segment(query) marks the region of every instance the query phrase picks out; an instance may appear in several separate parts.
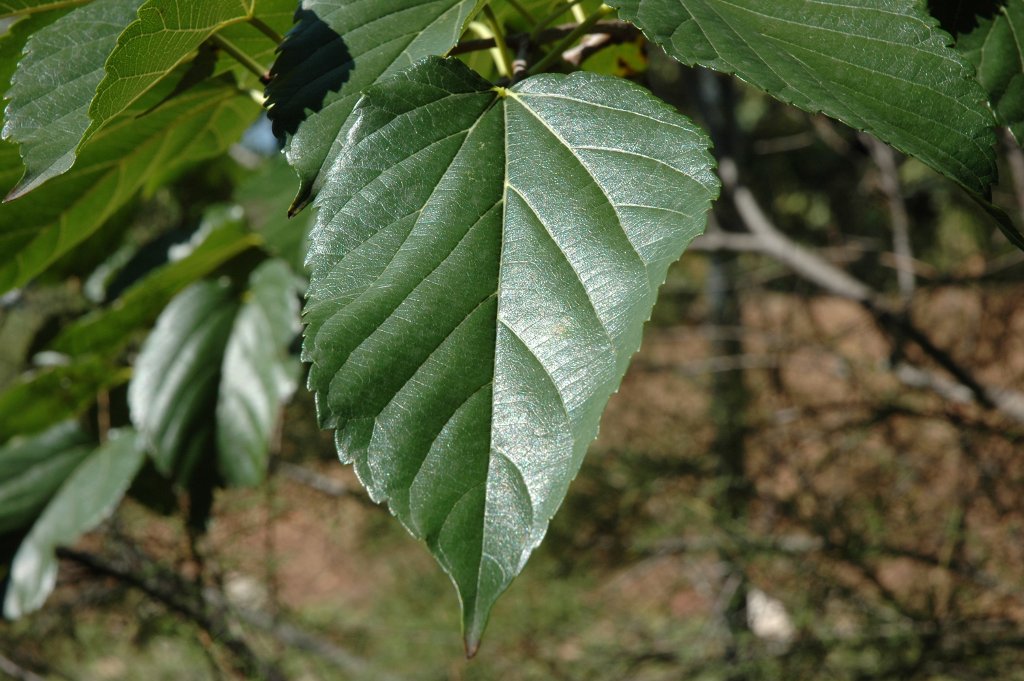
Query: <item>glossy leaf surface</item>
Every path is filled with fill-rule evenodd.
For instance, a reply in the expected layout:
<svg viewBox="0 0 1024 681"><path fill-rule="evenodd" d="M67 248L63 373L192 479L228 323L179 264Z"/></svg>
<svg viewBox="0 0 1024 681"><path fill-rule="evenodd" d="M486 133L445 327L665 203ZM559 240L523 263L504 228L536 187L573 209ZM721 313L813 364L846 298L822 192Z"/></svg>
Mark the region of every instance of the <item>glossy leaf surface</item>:
<svg viewBox="0 0 1024 681"><path fill-rule="evenodd" d="M994 122L972 68L950 45L951 39L916 0L694 0L609 0L622 18L633 22L674 57L687 64L695 64L736 75L780 99L811 112L821 111L859 130L865 130L910 155L915 156L979 196L987 196L995 177Z"/></svg>
<svg viewBox="0 0 1024 681"><path fill-rule="evenodd" d="M629 81L585 73L531 77L508 90L493 88L458 61L433 58L369 90L357 109L349 142L324 184L312 241L304 352L323 427L334 428L341 458L351 462L374 499L383 500L414 535L423 539L460 591L468 650L475 650L492 605L541 540L598 427L604 405L621 380L669 266L701 229L717 189L706 137L684 117Z"/></svg>
<svg viewBox="0 0 1024 681"><path fill-rule="evenodd" d="M79 143L89 126L89 106L104 72L104 64L120 33L134 18L140 0L95 0L34 33L28 41L25 57L21 60L7 96L9 100L4 118L3 137L18 144L27 171L18 186L8 197L13 198L68 170L74 162Z"/></svg>
<svg viewBox="0 0 1024 681"><path fill-rule="evenodd" d="M296 204L301 206L317 189L321 172L328 167L343 145L349 116L362 91L382 77L405 68L423 57L444 54L455 45L478 0L305 0L296 16L297 24L282 44L267 91L269 114L278 135L289 135L288 159L299 175L301 184Z"/></svg>

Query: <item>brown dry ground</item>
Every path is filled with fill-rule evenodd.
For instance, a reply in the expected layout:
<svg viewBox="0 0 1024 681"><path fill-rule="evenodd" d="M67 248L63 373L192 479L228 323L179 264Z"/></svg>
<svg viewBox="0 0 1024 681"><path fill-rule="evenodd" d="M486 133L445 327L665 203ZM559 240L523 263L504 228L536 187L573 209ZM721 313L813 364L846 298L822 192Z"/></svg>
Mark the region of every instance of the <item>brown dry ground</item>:
<svg viewBox="0 0 1024 681"><path fill-rule="evenodd" d="M1015 645L985 649L985 643L1024 634L1023 426L986 411L905 387L888 371L892 343L859 305L832 298L759 293L744 301L742 329L713 329L701 324L700 305L663 302L656 319L682 315L684 323L649 327L643 348L605 414L600 436L542 547L497 607L480 657L469 663L461 657L456 604L446 580L423 548L406 536L389 515L356 496L334 499L279 475L264 489L227 492L218 497L213 527L202 545L209 568L245 606L276 609L371 664L363 673L348 674L258 636L260 652L279 657L294 678L511 679L723 679L720 664L728 639L721 614L737 560L744 565L752 584L784 602L799 633L791 646L750 641L742 654L752 678L1023 678ZM4 636L21 644L22 659L47 661L72 679L214 679L224 661L204 659L198 634L146 601L108 582L83 606L89 578L68 568L48 613ZM956 358L993 385L1024 390L1024 288L949 288L922 291L913 312L915 321ZM747 475L754 485L746 521L716 521L716 454L707 414L711 374L737 359L711 357L710 337L741 333L752 401L747 418ZM290 412L281 457L353 486L353 474L334 460L329 439L310 426L309 404L301 399ZM129 504L121 515L121 529L166 563L189 567L181 525ZM984 663L954 650L961 636L984 658ZM920 352L908 346L907 357L932 370Z"/></svg>

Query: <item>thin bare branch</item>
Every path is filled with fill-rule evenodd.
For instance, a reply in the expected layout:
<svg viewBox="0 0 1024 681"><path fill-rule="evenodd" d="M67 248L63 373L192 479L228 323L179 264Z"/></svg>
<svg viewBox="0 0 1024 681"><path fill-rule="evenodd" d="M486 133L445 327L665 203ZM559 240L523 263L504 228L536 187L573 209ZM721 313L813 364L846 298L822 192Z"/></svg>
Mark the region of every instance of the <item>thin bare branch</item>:
<svg viewBox="0 0 1024 681"><path fill-rule="evenodd" d="M701 250L728 250L763 254L786 266L796 274L834 295L860 302L874 317L880 326L913 343L954 378L956 383L970 393L972 401L986 408L994 409L1020 423L1024 423L1024 393L983 385L971 372L933 342L925 332L918 328L898 309L894 309L886 300L867 285L810 250L796 243L779 230L761 207L753 193L739 181L738 169L732 158L721 158L719 172L727 193L749 234L728 234L715 232L695 241ZM920 382L921 386L943 396L955 394L935 380Z"/></svg>

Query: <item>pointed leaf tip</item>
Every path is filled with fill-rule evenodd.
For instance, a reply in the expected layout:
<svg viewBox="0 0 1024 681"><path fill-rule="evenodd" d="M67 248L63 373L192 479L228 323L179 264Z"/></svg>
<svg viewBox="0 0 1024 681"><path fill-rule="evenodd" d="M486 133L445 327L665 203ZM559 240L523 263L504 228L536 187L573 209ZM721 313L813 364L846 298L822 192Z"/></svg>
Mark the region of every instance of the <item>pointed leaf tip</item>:
<svg viewBox="0 0 1024 681"><path fill-rule="evenodd" d="M335 428L341 459L351 461L373 498L387 500L391 510L414 535L424 540L460 593L466 655L476 654L490 610L540 542L595 434L605 403L620 382L669 267L702 229L718 184L705 135L685 117L633 82L589 73L533 76L508 89L504 98L457 59L431 58L370 89L358 106L344 150L323 183L308 260L312 275L306 304L304 353L322 424Z"/></svg>

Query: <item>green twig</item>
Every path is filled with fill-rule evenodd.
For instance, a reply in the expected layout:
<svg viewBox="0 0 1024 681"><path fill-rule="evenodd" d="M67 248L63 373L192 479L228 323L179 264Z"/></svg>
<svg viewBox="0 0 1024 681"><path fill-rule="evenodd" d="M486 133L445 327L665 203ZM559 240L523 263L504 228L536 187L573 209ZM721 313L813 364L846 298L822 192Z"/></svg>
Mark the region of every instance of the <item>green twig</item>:
<svg viewBox="0 0 1024 681"><path fill-rule="evenodd" d="M252 16L247 20L251 25L273 41L275 44L279 44L283 41L284 37L273 28L256 16Z"/></svg>
<svg viewBox="0 0 1024 681"><path fill-rule="evenodd" d="M498 54L498 64L499 72L504 76L509 77L513 74L512 58L507 45L501 25L491 6L487 4L483 11L485 17L493 34Z"/></svg>
<svg viewBox="0 0 1024 681"><path fill-rule="evenodd" d="M213 34L208 39L210 43L220 49L233 58L248 70L257 76L261 81L265 83L268 77L268 70L233 44L218 34Z"/></svg>
<svg viewBox="0 0 1024 681"><path fill-rule="evenodd" d="M588 33L594 25L602 19L615 12L614 8L603 5L591 14L560 42L555 45L548 53L529 69L529 76L544 71L560 58L563 52L567 50L575 44L577 40Z"/></svg>
<svg viewBox="0 0 1024 681"><path fill-rule="evenodd" d="M471 21L467 26L467 30L479 36L479 40L471 42L487 45L481 49L487 49L490 53L492 60L500 71L502 67L502 58L494 35L488 26L478 21ZM462 53L457 47L450 51L449 55Z"/></svg>

